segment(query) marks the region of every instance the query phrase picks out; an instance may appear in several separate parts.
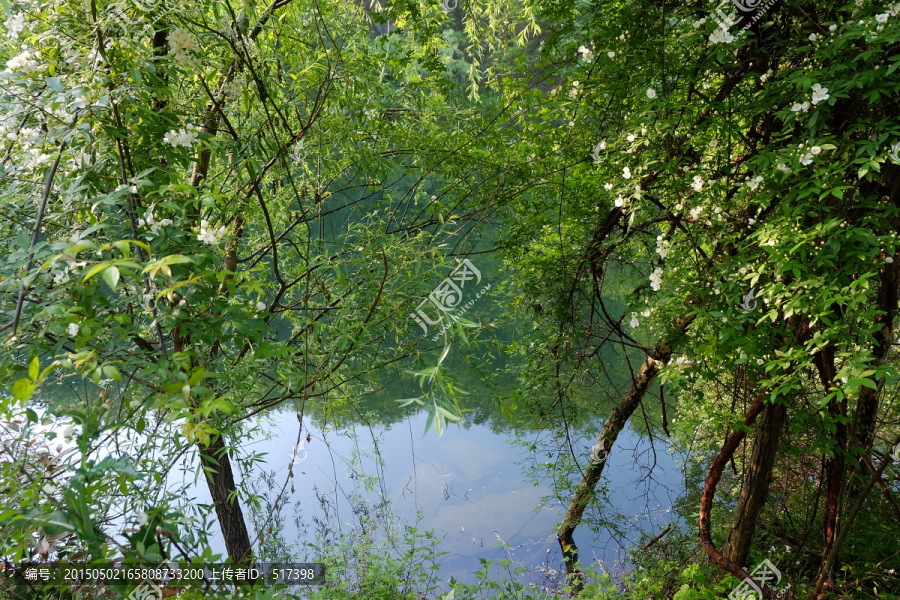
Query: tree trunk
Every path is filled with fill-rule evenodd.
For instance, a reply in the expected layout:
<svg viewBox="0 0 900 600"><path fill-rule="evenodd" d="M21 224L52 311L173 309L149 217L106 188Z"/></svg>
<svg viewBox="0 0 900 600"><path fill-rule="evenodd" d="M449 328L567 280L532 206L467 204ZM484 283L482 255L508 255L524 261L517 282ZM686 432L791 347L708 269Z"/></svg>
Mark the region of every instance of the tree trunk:
<svg viewBox="0 0 900 600"><path fill-rule="evenodd" d="M243 514L237 498L236 489L230 458L220 435L216 435L208 447L200 446L201 463L225 542L227 553L233 563L245 562L251 557L252 547Z"/></svg>
<svg viewBox="0 0 900 600"><path fill-rule="evenodd" d="M740 443L746 435L746 428L751 427L764 407L764 399L768 392L766 391L759 394L747 411L743 422L744 427L733 432L709 467L707 478L702 491L700 501L698 525L699 530L698 534L700 545L715 564L743 581L753 583L756 588L760 590L765 598L772 600L777 599L777 594L764 583L756 581L748 571L725 556L715 545L712 539L711 514L713 501L718 483L726 466Z"/></svg>
<svg viewBox="0 0 900 600"><path fill-rule="evenodd" d="M637 407L658 373L660 368L660 363L668 363L672 353L668 340L664 339L658 342L651 353L645 360L634 378L631 386L613 410L599 435L591 453L591 459L564 517L556 533L562 552L568 579L573 587L573 595L580 593L583 588L583 575L578 568L578 550L573 538L574 531L581 522L585 509L603 472L607 456L619 434ZM677 316L673 328L673 334L682 335L694 319L694 315Z"/></svg>
<svg viewBox="0 0 900 600"><path fill-rule="evenodd" d="M721 552L733 562L739 565L745 565L749 554L749 550L759 518L767 497L772 477L772 473L779 441L783 427L787 408L785 404L767 404L761 413L749 465L746 469L746 474L730 531Z"/></svg>

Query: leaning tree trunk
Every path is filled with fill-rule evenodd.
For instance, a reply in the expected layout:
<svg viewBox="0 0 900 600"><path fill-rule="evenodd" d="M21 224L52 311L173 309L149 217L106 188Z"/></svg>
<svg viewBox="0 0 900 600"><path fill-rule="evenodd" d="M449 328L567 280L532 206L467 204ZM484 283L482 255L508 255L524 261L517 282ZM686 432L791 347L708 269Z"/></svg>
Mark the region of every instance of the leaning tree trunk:
<svg viewBox="0 0 900 600"><path fill-rule="evenodd" d="M668 339L664 339L659 341L643 363L633 380L631 386L613 410L606 422L593 447L590 461L576 490L562 522L556 533L562 552L568 579L572 586L574 596L583 590L583 575L578 567L578 549L573 538L574 531L581 522L586 507L603 472L607 456L618 436L637 407L658 374L661 364L669 362L672 352ZM694 319L694 315L678 316L674 324L672 334L677 335L683 334Z"/></svg>
<svg viewBox="0 0 900 600"><path fill-rule="evenodd" d="M787 407L783 404L768 404L763 408L760 418L751 456L730 531L722 550L723 555L736 564L745 566L749 554L749 550L761 512L763 508L769 491L776 454L786 414Z"/></svg>

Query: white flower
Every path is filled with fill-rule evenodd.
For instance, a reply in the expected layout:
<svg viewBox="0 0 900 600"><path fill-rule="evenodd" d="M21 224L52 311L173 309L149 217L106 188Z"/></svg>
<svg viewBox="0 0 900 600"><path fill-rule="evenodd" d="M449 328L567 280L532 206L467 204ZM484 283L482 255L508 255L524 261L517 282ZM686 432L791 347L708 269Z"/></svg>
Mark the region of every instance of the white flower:
<svg viewBox="0 0 900 600"><path fill-rule="evenodd" d="M53 278L53 283L59 285L64 284L69 281L69 271L68 266L61 271L55 274Z"/></svg>
<svg viewBox="0 0 900 600"><path fill-rule="evenodd" d="M833 32L837 30L837 24L833 24L828 27L830 32Z"/></svg>
<svg viewBox="0 0 900 600"><path fill-rule="evenodd" d="M29 73L38 70L40 64L34 59L40 56L27 50L25 50L13 58L6 62L6 66L9 71L14 72L20 71L24 73Z"/></svg>
<svg viewBox="0 0 900 600"><path fill-rule="evenodd" d="M578 50L582 54L582 59L586 62L590 62L593 60L594 56L593 50L584 45L581 45Z"/></svg>
<svg viewBox="0 0 900 600"><path fill-rule="evenodd" d="M136 515L137 521L140 526L146 526L148 523L148 516L146 512L142 510L137 510Z"/></svg>
<svg viewBox="0 0 900 600"><path fill-rule="evenodd" d="M595 163L599 163L601 159L600 153L606 149L606 144L605 139L601 141L594 146L590 155Z"/></svg>
<svg viewBox="0 0 900 600"><path fill-rule="evenodd" d="M809 41L814 42L816 41L817 37L818 37L816 33L811 33L808 37Z"/></svg>
<svg viewBox="0 0 900 600"><path fill-rule="evenodd" d="M639 327L639 321L636 313L632 313L632 315L629 323L630 327L635 328Z"/></svg>
<svg viewBox="0 0 900 600"><path fill-rule="evenodd" d="M293 446L292 451L290 457L293 464L298 464L303 462L307 460L308 456L308 451L305 450L305 443L301 440L298 445Z"/></svg>
<svg viewBox="0 0 900 600"><path fill-rule="evenodd" d="M622 196L621 195L616 198L615 202L615 206L618 207L622 207L624 204L624 200Z"/></svg>
<svg viewBox="0 0 900 600"><path fill-rule="evenodd" d="M705 17L693 22L693 26L696 30L697 29L701 27L706 23L707 19Z"/></svg>
<svg viewBox="0 0 900 600"><path fill-rule="evenodd" d="M77 323L70 323L67 328L67 332L70 337L74 337L78 335L80 327Z"/></svg>
<svg viewBox="0 0 900 600"><path fill-rule="evenodd" d="M821 101L826 100L830 97L828 88L821 86L821 84L817 83L812 86L812 94L811 101L813 105L817 104Z"/></svg>
<svg viewBox="0 0 900 600"><path fill-rule="evenodd" d="M257 310L262 311L266 310L266 308L267 308L265 303L261 301L260 301L256 303L256 306Z"/></svg>
<svg viewBox="0 0 900 600"><path fill-rule="evenodd" d="M884 262L887 264L893 264L894 261L892 257L891 256L887 256L886 258L885 256Z"/></svg>
<svg viewBox="0 0 900 600"><path fill-rule="evenodd" d="M169 48L169 54L180 61L185 62L190 60L189 53L198 49L197 43L184 28L178 27L169 32L168 36Z"/></svg>
<svg viewBox="0 0 900 600"><path fill-rule="evenodd" d="M607 192L608 191L612 190L614 186L613 185L612 183L606 183L605 185L604 183L604 188Z"/></svg>
<svg viewBox="0 0 900 600"><path fill-rule="evenodd" d="M580 82L576 80L577 81L573 81L572 85L572 89L568 92L569 97L573 99L576 98L580 90Z"/></svg>
<svg viewBox="0 0 900 600"><path fill-rule="evenodd" d="M73 425L68 425L63 429L62 434L63 438L67 441L69 441L73 438L75 431Z"/></svg>
<svg viewBox="0 0 900 600"><path fill-rule="evenodd" d="M627 141L631 142L635 141L636 137L634 134L629 134L626 138Z"/></svg>
<svg viewBox="0 0 900 600"><path fill-rule="evenodd" d="M756 220L752 218L749 218L748 221L748 225L754 225L756 222Z"/></svg>
<svg viewBox="0 0 900 600"><path fill-rule="evenodd" d="M648 88L646 92L647 97L650 99L654 99L657 95L656 91L652 88Z"/></svg>
<svg viewBox="0 0 900 600"><path fill-rule="evenodd" d="M805 101L801 104L801 108L802 112L806 112L809 110L810 106L810 102L809 101Z"/></svg>
<svg viewBox="0 0 900 600"><path fill-rule="evenodd" d="M8 37L14 40L18 38L25 26L24 18L21 13L16 13L4 22L4 28L6 29Z"/></svg>
<svg viewBox="0 0 900 600"><path fill-rule="evenodd" d="M700 206L694 208L689 211L690 217L695 220L697 220L704 209L704 207Z"/></svg>
<svg viewBox="0 0 900 600"><path fill-rule="evenodd" d="M751 191L755 191L759 187L760 183L764 180L762 176L756 176L748 181L746 184Z"/></svg>
<svg viewBox="0 0 900 600"><path fill-rule="evenodd" d="M785 173L790 173L791 171L790 167L787 164L783 163L778 163L776 166L777 169Z"/></svg>
<svg viewBox="0 0 900 600"><path fill-rule="evenodd" d="M795 112L799 112L802 111L802 105L799 103L794 103L791 108L791 111Z"/></svg>
<svg viewBox="0 0 900 600"><path fill-rule="evenodd" d="M163 141L175 147L189 147L197 140L197 134L192 131L188 131L184 128L182 128L177 131L171 130L165 134Z"/></svg>
<svg viewBox="0 0 900 600"><path fill-rule="evenodd" d="M209 245L217 245L225 234L226 226L222 226L217 229L211 228L206 220L202 220L199 234L198 234L197 239Z"/></svg>
<svg viewBox="0 0 900 600"><path fill-rule="evenodd" d="M814 156L819 154L822 152L822 148L818 146L812 146L810 149L810 153Z"/></svg>
<svg viewBox="0 0 900 600"><path fill-rule="evenodd" d="M671 243L661 238L663 237L658 235L657 240L657 252L664 260L670 251L671 247Z"/></svg>
<svg viewBox="0 0 900 600"><path fill-rule="evenodd" d="M614 51L610 51L607 53L609 58L611 59L615 58L616 54Z"/></svg>
<svg viewBox="0 0 900 600"><path fill-rule="evenodd" d="M630 179L632 175L629 167L624 167L623 170L623 177L626 179Z"/></svg>
<svg viewBox="0 0 900 600"><path fill-rule="evenodd" d="M800 160L801 164L806 165L807 165L811 164L813 157L812 153L807 152Z"/></svg>
<svg viewBox="0 0 900 600"><path fill-rule="evenodd" d="M882 13L877 15L876 16L875 18L878 23L885 23L888 19L890 15L888 14L890 13Z"/></svg>
<svg viewBox="0 0 900 600"><path fill-rule="evenodd" d="M661 279L663 271L662 268L658 267L651 273L650 277L651 287L654 291L658 291L661 287Z"/></svg>
<svg viewBox="0 0 900 600"><path fill-rule="evenodd" d="M693 182L689 185L697 192L702 191L704 183L703 179L700 175L695 175L693 178Z"/></svg>
<svg viewBox="0 0 900 600"><path fill-rule="evenodd" d="M143 404L138 400L136 399L129 402L129 406L133 409L138 409Z"/></svg>
<svg viewBox="0 0 900 600"><path fill-rule="evenodd" d="M709 37L709 42L713 44L726 43L730 43L734 41L735 37L731 33L726 30L722 28L717 28Z"/></svg>

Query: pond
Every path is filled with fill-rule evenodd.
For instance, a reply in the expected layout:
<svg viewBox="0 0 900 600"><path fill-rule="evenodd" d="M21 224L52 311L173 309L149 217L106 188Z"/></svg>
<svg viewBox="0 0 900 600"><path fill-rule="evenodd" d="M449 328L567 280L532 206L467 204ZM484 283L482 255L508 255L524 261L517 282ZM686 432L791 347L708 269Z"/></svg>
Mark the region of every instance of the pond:
<svg viewBox="0 0 900 600"><path fill-rule="evenodd" d="M523 580L538 584L553 579L553 573L562 571L561 555L554 533L569 500L558 496L546 481L536 485L530 474L536 455L523 446L533 444L540 448L546 433L532 433L526 441L513 431L494 431L486 425L449 426L440 438L431 429L423 435L427 414L414 414L393 426L362 426L343 432L318 429L306 418L301 433L295 412L273 414L267 424L268 435L248 442L247 450L266 454L266 470L275 469L277 488L286 478L292 448L301 436L304 446L293 469L295 491L289 494L287 517L282 537L297 550L296 556L313 562L316 556L302 545L311 541L309 517L326 502L330 528L347 533L357 519L353 509L363 498L373 506L385 499L397 524L413 525L420 530L433 530L440 539L438 550L448 553L440 559L440 578L473 583L473 572L481 567L479 559L505 558L528 570ZM624 552L637 542L641 532L656 534L673 518L670 508L684 490L676 460L657 439L654 453L648 440L627 429L620 436L605 471L608 505L622 514L624 521L606 514L625 535L619 536L605 528L593 533L585 525L575 534L583 562L597 561L614 576L624 568ZM586 457L591 443L586 437L574 443ZM195 488L199 502L210 502L204 484ZM300 507L299 528L289 511L293 504ZM224 543L217 534L214 549L224 554Z"/></svg>

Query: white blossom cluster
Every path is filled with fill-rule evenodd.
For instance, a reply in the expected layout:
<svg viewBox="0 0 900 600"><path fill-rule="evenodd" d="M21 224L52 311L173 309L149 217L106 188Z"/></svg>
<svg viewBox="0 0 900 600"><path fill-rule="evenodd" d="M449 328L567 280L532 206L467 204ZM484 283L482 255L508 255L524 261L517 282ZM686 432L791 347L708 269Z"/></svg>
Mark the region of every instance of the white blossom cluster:
<svg viewBox="0 0 900 600"><path fill-rule="evenodd" d="M31 73L37 71L40 67L40 63L36 60L40 58L40 54L29 50L23 50L21 53L6 62L6 68L11 73L21 72L22 73Z"/></svg>
<svg viewBox="0 0 900 600"><path fill-rule="evenodd" d="M208 245L218 245L225 234L226 230L225 226L222 226L217 229L211 227L207 220L201 220L201 224L197 239Z"/></svg>
<svg viewBox="0 0 900 600"><path fill-rule="evenodd" d="M590 62L594 59L594 54L592 49L584 45L581 45L578 50L582 54L582 59L586 62Z"/></svg>
<svg viewBox="0 0 900 600"><path fill-rule="evenodd" d="M138 225L142 227L148 226L153 234L158 234L162 227L170 226L174 224L172 220L167 218L161 219L157 221L152 211L148 209L145 215L145 217L138 220Z"/></svg>
<svg viewBox="0 0 900 600"><path fill-rule="evenodd" d="M765 180L762 176L756 176L746 182L746 186L752 191L756 191L761 183Z"/></svg>
<svg viewBox="0 0 900 600"><path fill-rule="evenodd" d="M818 146L812 146L809 151L804 154L800 159L801 164L806 165L810 165L815 155L821 154L822 148Z"/></svg>
<svg viewBox="0 0 900 600"><path fill-rule="evenodd" d="M178 27L170 31L168 36L169 48L169 55L178 61L184 63L190 62L191 58L190 53L198 49L198 45L191 35L183 28Z"/></svg>
<svg viewBox="0 0 900 600"><path fill-rule="evenodd" d="M661 267L657 267L651 274L649 278L650 280L651 287L654 291L658 291L661 289L662 277L663 271Z"/></svg>
<svg viewBox="0 0 900 600"><path fill-rule="evenodd" d="M671 243L664 239L661 235L657 237L657 246L656 250L661 258L665 259L671 249Z"/></svg>
<svg viewBox="0 0 900 600"><path fill-rule="evenodd" d="M188 125L187 128L181 128L178 130L171 130L165 134L163 141L175 147L191 147L196 141L198 136L194 130L196 127L192 125Z"/></svg>
<svg viewBox="0 0 900 600"><path fill-rule="evenodd" d="M709 42L713 44L718 44L722 43L727 44L733 42L736 38L729 31L722 27L717 27L714 31L709 37Z"/></svg>
<svg viewBox="0 0 900 600"><path fill-rule="evenodd" d="M26 24L24 18L21 13L16 13L8 18L3 25L6 31L8 39L17 40L20 36L24 29Z"/></svg>
<svg viewBox="0 0 900 600"><path fill-rule="evenodd" d="M812 86L811 100L793 104L791 108L792 112L804 112L808 111L811 105L815 105L822 101L826 100L830 97L828 88L823 87L821 84L817 83Z"/></svg>

